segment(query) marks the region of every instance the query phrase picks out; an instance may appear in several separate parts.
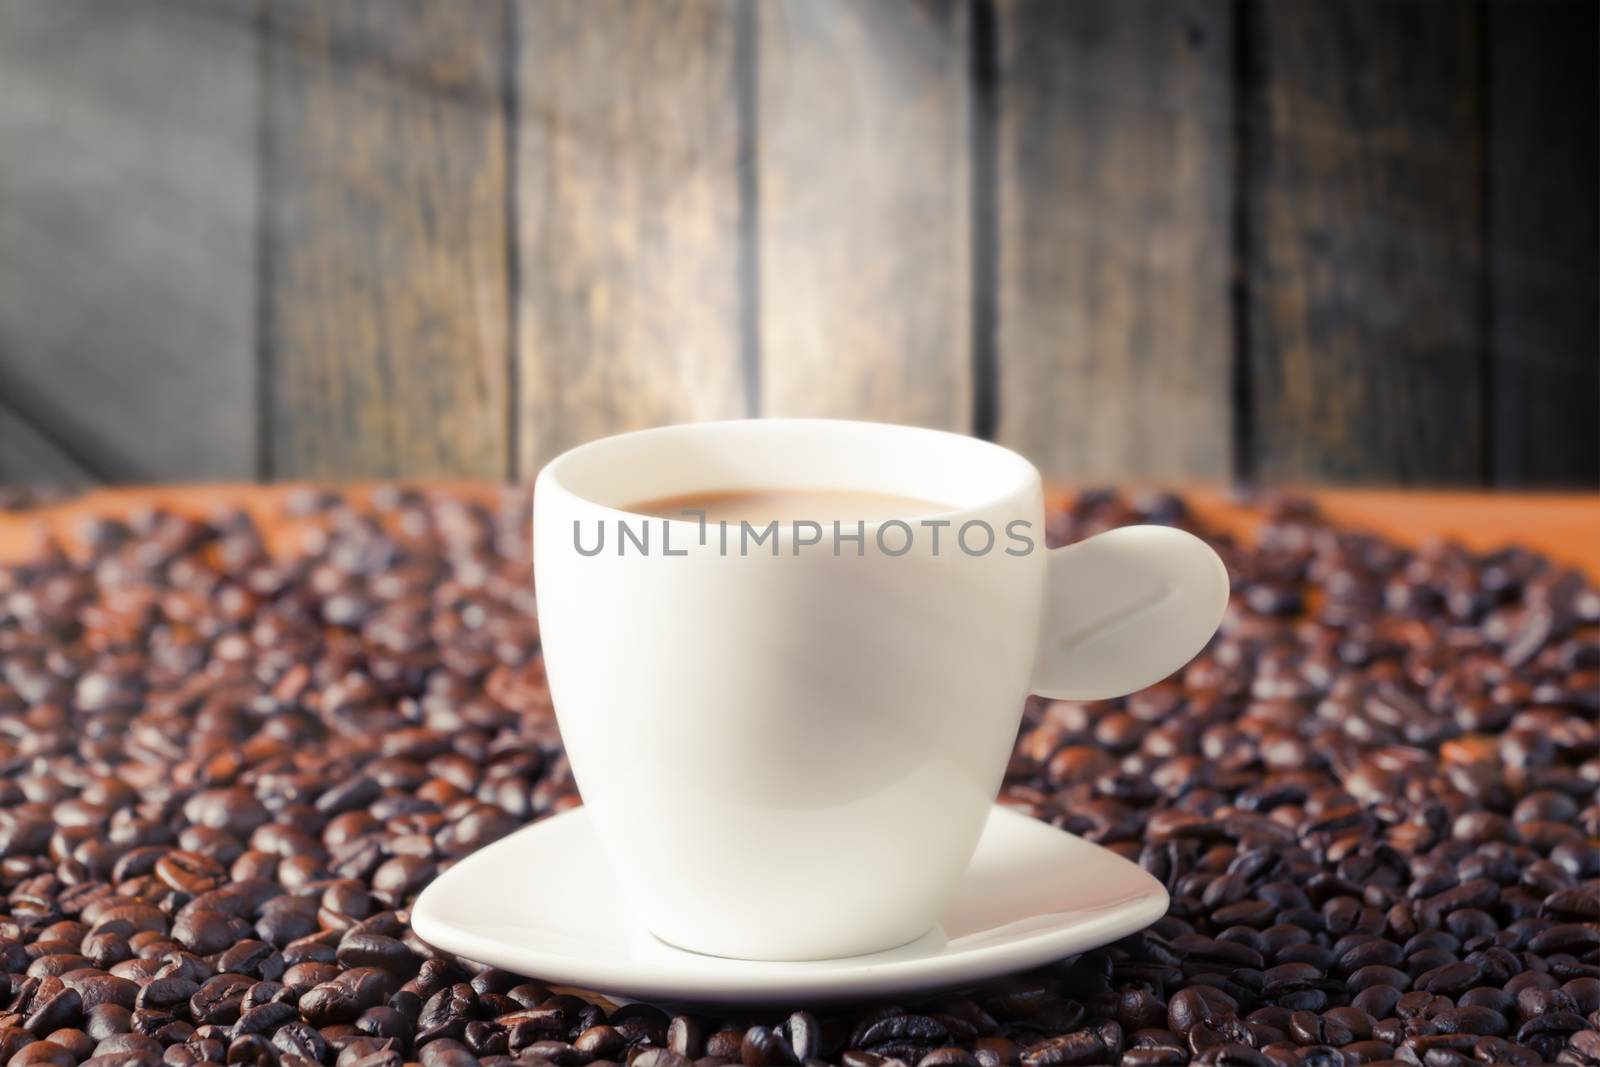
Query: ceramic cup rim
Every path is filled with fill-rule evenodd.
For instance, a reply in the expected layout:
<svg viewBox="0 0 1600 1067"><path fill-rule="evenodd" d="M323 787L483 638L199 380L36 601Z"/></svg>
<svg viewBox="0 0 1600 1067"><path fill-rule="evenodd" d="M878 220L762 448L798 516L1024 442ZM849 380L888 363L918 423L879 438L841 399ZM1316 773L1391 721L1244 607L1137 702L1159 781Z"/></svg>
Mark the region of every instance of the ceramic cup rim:
<svg viewBox="0 0 1600 1067"><path fill-rule="evenodd" d="M757 439L811 435L818 438L851 435L923 443L933 450L949 453L962 450L985 466L982 489L958 494L963 499L940 511L916 514L916 520L952 520L984 514L1042 488L1042 475L1023 455L996 443L957 432L892 423L845 419L764 417L682 423L608 435L571 448L549 461L537 476L535 495L554 492L610 518L642 518L691 528L697 525L696 518L672 518L630 511L592 483L603 480L607 454L653 443L668 447L711 435L748 434ZM767 487L771 482L754 475L734 480L746 484L708 485L692 491L714 492L729 489ZM905 485L885 481L865 491L915 496ZM838 488L824 472L810 489ZM867 530L895 519L864 520ZM783 523L779 533L793 533L790 524ZM934 461L923 460L919 469L926 470ZM634 496L630 502L650 497Z"/></svg>

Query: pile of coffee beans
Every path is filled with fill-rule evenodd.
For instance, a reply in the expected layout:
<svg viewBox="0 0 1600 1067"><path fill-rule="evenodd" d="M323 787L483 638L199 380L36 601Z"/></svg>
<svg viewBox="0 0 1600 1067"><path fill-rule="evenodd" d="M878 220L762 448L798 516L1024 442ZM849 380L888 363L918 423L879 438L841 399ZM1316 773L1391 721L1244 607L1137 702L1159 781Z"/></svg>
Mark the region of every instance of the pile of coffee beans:
<svg viewBox="0 0 1600 1067"><path fill-rule="evenodd" d="M1591 582L1525 550L1479 555L1444 545L1413 550L1332 527L1302 503L1267 501L1259 540L1244 548L1217 536L1236 589L1220 636L1178 676L1120 701L1029 703L1002 799L1138 861L1170 888L1172 911L1148 931L1042 969L903 1003L692 1014L606 1001L439 954L410 931L406 908L426 882L470 851L577 801L544 684L533 600L527 494L479 497L391 489L360 497L302 492L268 534L243 511L197 520L159 511L97 521L0 577L0 1065L242 1064L289 1067L768 1064L908 1065L1600 1063L1600 594ZM1195 526L1180 498L1088 493L1050 521L1057 544L1135 520Z"/></svg>

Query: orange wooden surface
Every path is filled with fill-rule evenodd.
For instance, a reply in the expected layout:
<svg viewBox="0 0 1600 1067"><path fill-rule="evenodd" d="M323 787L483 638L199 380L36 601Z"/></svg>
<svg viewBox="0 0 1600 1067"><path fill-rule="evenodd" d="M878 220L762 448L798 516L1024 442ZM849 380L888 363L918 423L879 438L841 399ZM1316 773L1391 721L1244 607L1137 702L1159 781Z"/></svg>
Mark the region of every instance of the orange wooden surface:
<svg viewBox="0 0 1600 1067"><path fill-rule="evenodd" d="M1453 540L1477 551L1487 551L1515 544L1535 549L1562 563L1584 569L1590 576L1600 580L1600 494L1554 493L1530 494L1376 490L1328 490L1308 493L1330 519L1342 525L1366 530L1405 544L1417 545L1433 538ZM1196 493L1193 504L1203 517L1246 538L1260 514L1227 502L1220 493Z"/></svg>
<svg viewBox="0 0 1600 1067"><path fill-rule="evenodd" d="M1431 538L1449 538L1481 551L1517 543L1547 554L1562 563L1579 567L1600 580L1600 494L1507 494L1373 490L1327 490L1308 493L1332 520L1410 544L1419 544ZM198 516L223 506L244 506L263 519L270 539L288 532L282 525L271 522L284 498L297 486L216 485L96 490L70 500L27 511L0 513L0 563L21 561L37 550L44 529L69 540L81 519L94 514L127 514L140 507L160 505ZM1261 512L1233 501L1225 491L1198 487L1183 493L1203 521L1248 541ZM493 485L457 482L451 491L486 497L494 492ZM1052 499L1065 499L1068 490L1054 490ZM370 490L358 487L347 491L359 496Z"/></svg>

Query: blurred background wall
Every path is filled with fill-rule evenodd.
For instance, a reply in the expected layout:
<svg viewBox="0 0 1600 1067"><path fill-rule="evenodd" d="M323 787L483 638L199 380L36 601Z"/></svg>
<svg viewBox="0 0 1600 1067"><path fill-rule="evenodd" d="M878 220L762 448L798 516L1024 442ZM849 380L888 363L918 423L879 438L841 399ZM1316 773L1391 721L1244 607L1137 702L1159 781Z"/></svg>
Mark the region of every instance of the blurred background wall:
<svg viewBox="0 0 1600 1067"><path fill-rule="evenodd" d="M405 477L526 478L560 448L609 432L664 422L755 414L861 416L973 431L1021 449L1055 477L1600 486L1600 191L1596 5L1584 0L415 0L0 0L0 483Z"/></svg>

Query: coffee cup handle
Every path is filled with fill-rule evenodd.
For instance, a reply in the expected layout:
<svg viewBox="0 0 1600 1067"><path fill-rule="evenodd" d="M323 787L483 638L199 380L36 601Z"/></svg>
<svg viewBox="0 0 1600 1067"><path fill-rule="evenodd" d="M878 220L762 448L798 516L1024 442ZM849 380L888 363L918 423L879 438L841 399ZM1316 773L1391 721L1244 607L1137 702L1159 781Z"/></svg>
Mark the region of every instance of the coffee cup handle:
<svg viewBox="0 0 1600 1067"><path fill-rule="evenodd" d="M1215 633L1228 602L1229 578L1220 557L1205 542L1187 532L1164 526L1145 525L1115 529L1049 553L1044 619L1031 689L1050 698L1087 700L1119 697L1160 680L1186 664Z"/></svg>

